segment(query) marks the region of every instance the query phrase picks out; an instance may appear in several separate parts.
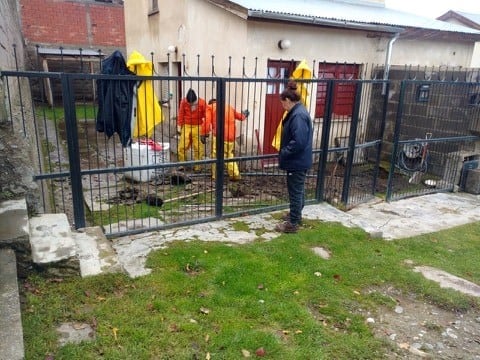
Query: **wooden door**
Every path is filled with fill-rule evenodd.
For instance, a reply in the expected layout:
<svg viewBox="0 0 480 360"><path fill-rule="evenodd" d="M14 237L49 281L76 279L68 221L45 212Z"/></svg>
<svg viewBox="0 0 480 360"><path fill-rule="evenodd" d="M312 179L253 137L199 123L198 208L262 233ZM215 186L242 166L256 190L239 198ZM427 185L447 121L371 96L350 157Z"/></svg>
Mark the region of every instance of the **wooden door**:
<svg viewBox="0 0 480 360"><path fill-rule="evenodd" d="M271 145L284 111L280 101L280 95L283 91L286 85L288 79L297 65L295 61L285 61L269 60L267 77L273 79L285 79L285 81L268 82L267 87L265 105L265 118L263 140L263 155L279 153L278 151Z"/></svg>
<svg viewBox="0 0 480 360"><path fill-rule="evenodd" d="M354 102L355 88L355 84L346 82L335 82L333 93L333 113L337 115L348 116L352 116ZM358 79L359 65L351 64L338 64L320 63L318 71L318 79ZM324 117L326 100L326 83L322 83L320 82L317 87L315 117L320 118Z"/></svg>

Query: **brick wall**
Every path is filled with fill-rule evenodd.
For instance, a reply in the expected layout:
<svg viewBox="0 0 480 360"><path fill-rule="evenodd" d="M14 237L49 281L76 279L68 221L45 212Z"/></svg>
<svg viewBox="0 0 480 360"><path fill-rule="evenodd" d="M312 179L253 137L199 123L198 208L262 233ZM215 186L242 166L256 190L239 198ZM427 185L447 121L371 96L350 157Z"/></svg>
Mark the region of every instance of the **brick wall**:
<svg viewBox="0 0 480 360"><path fill-rule="evenodd" d="M125 34L123 5L115 4L107 4L99 2L75 0L66 1L54 0L20 0L23 33L27 44L55 44L65 47L76 47L91 48L114 47L125 48Z"/></svg>

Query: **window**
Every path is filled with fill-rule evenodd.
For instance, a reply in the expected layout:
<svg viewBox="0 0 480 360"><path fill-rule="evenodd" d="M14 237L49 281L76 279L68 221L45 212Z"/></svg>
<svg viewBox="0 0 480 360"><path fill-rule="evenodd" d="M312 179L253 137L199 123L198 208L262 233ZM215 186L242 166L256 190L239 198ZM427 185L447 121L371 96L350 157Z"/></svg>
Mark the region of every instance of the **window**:
<svg viewBox="0 0 480 360"><path fill-rule="evenodd" d="M416 96L416 101L419 102L428 102L429 100L430 85L426 84L422 84L417 87Z"/></svg>
<svg viewBox="0 0 480 360"><path fill-rule="evenodd" d="M470 95L469 100L469 105L472 106L480 106L480 93L474 93Z"/></svg>

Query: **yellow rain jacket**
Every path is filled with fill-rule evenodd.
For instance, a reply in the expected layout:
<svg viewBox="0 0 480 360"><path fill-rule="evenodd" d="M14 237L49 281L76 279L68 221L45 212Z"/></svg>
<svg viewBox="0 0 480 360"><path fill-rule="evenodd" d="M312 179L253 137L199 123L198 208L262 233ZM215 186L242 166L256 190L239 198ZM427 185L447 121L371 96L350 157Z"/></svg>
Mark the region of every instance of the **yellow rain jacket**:
<svg viewBox="0 0 480 360"><path fill-rule="evenodd" d="M312 71L307 64L305 60L302 60L299 64L294 70L290 79L296 80L301 79L312 79ZM278 151L280 148L280 143L282 128L283 119L284 119L288 111L285 111L279 124L272 142L272 146ZM300 83L300 93L301 101L308 110L308 95L309 95L307 87L305 83Z"/></svg>
<svg viewBox="0 0 480 360"><path fill-rule="evenodd" d="M137 90L136 103L137 103L136 120L134 124L132 124L132 138L138 138L143 136L150 137L153 133L155 126L163 121L162 112L157 98L154 92L152 82L151 80L142 80ZM137 75L144 76L142 75L149 76L153 75L153 65L151 61L147 61L139 52L133 51L127 62L128 69Z"/></svg>

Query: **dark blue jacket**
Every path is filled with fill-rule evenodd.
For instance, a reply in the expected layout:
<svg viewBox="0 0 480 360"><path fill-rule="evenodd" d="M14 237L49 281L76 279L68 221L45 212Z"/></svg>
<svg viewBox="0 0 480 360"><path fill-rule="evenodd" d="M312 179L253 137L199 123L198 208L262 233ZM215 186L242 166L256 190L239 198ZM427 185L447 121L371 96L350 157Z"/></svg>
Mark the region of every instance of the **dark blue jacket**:
<svg viewBox="0 0 480 360"><path fill-rule="evenodd" d="M282 131L279 155L279 165L280 169L288 171L297 171L310 169L312 165L312 152L313 130L312 121L308 112L301 103L297 103L287 114L282 123Z"/></svg>
<svg viewBox="0 0 480 360"><path fill-rule="evenodd" d="M115 133L119 134L122 145L125 147L131 142L131 124L134 94L134 88L136 84L136 80L125 80L120 77L112 79L104 79L102 78L97 80L98 105L98 111L96 121L96 131L103 132L110 138ZM125 61L121 52L117 50L108 57L102 61L102 74L111 75L136 75L127 68Z"/></svg>

